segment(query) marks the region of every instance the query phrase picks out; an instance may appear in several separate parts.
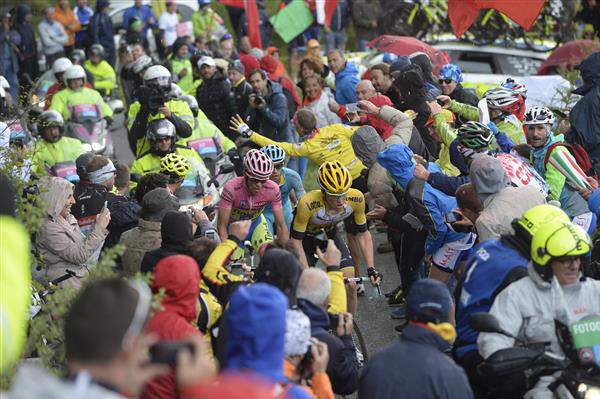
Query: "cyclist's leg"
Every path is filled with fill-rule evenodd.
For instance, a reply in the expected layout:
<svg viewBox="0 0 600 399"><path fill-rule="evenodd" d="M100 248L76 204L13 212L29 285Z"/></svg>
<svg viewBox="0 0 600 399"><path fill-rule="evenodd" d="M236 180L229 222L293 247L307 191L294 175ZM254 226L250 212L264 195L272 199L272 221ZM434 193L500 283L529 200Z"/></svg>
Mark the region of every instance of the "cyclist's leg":
<svg viewBox="0 0 600 399"><path fill-rule="evenodd" d="M236 262L244 258L245 256L245 241L251 240L256 229L261 222L262 214L258 219L253 220L247 235L239 244L238 246L234 251L231 256L231 261Z"/></svg>
<svg viewBox="0 0 600 399"><path fill-rule="evenodd" d="M254 250L260 252L262 247L267 244L273 241L273 235L269 229L267 225L267 221L263 214L255 220L258 221L252 233L249 233L252 246Z"/></svg>
<svg viewBox="0 0 600 399"><path fill-rule="evenodd" d="M336 246L341 252L341 262L340 266L344 277L355 277L354 261L351 255L348 247L344 241L336 225L328 234L328 235L334 242ZM357 285L354 283L350 283L346 285L346 310L356 316L357 311Z"/></svg>

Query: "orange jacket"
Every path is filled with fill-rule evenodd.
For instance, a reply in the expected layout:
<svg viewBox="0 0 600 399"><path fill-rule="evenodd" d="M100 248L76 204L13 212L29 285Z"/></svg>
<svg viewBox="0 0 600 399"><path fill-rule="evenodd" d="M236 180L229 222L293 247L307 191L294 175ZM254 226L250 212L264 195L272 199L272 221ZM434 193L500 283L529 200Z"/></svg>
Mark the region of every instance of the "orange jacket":
<svg viewBox="0 0 600 399"><path fill-rule="evenodd" d="M80 22L78 21L73 12L72 8L68 7L66 10L62 10L62 8L57 4L55 7L55 20L62 24L65 30L68 35L68 41L66 46L73 46L75 39L75 33L78 32L81 28Z"/></svg>
<svg viewBox="0 0 600 399"><path fill-rule="evenodd" d="M334 399L334 396L332 388L331 383L328 376L325 372L318 372L313 375L312 380L312 386L304 385L300 385L304 390L308 392L311 397L315 399ZM292 364L285 358L284 367L284 373L288 379L294 378L295 374L296 367Z"/></svg>

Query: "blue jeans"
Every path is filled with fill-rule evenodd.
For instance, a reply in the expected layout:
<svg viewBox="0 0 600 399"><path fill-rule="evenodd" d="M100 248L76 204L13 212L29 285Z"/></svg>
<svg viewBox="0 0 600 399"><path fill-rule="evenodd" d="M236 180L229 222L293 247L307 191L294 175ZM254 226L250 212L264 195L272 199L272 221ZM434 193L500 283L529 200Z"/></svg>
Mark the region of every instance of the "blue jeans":
<svg viewBox="0 0 600 399"><path fill-rule="evenodd" d="M346 32L343 30L338 32L334 31L328 32L330 33L325 32L326 40L326 47L328 52L334 49L338 49L344 51L345 48Z"/></svg>

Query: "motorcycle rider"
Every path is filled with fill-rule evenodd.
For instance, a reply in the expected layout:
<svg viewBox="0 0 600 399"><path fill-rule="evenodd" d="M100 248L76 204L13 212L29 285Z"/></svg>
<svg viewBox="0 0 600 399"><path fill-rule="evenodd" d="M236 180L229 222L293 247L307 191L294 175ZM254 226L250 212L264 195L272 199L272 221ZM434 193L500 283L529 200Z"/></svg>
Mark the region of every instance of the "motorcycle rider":
<svg viewBox="0 0 600 399"><path fill-rule="evenodd" d="M180 138L187 138L191 136L194 125L194 118L189 106L184 100L171 98L169 94L171 90L171 74L164 66L155 65L148 68L144 73L142 86L137 89L137 101L131 104L128 115L129 125L129 131L128 136L131 149L138 157L150 149L150 145L146 135L148 123L154 120L166 118L174 127L176 136Z"/></svg>
<svg viewBox="0 0 600 399"><path fill-rule="evenodd" d="M74 162L77 157L85 152L80 141L76 139L68 137L64 137L64 122L63 118L59 112L52 110L42 112L38 119L38 130L41 140L36 141L33 152L33 164L32 171L39 176L47 175L51 168L58 163L70 161Z"/></svg>
<svg viewBox="0 0 600 399"><path fill-rule="evenodd" d="M65 88L65 85L63 79L64 72L73 65L70 59L65 57L57 58L52 65L52 69L56 82L48 88L45 99L44 106L44 110L48 110L52 102L53 95Z"/></svg>
<svg viewBox="0 0 600 399"><path fill-rule="evenodd" d="M201 158L196 151L190 148L176 143L175 126L167 119L154 119L148 125L147 139L149 143L149 149L138 157L133 163L131 167L131 173L136 173L143 175L153 172L158 172L161 168L161 159L169 154L174 153L180 154L190 163L192 172L204 175L208 173Z"/></svg>
<svg viewBox="0 0 600 399"><path fill-rule="evenodd" d="M93 44L89 50L89 59L84 62L83 66L93 77L93 87L103 96L110 96L112 91L115 87L116 83L116 75L114 70L110 64L104 59L104 47L100 44Z"/></svg>
<svg viewBox="0 0 600 399"><path fill-rule="evenodd" d="M65 120L69 120L74 114L83 113L87 114L91 112L96 114L97 119L105 118L110 126L112 119L113 111L105 102L97 91L84 86L86 82L86 74L84 68L78 65L73 65L66 70L63 77L65 88L56 94L53 99L50 109L59 112ZM78 111L79 106L88 106L91 105L95 107L95 111L86 110Z"/></svg>
<svg viewBox="0 0 600 399"><path fill-rule="evenodd" d="M530 250L531 260L528 265L528 275L501 291L494 301L489 313L495 317L503 330L529 344L542 344L545 350L560 356L564 356L555 332L555 319L568 326L589 315L600 312L600 281L584 277L580 269L581 260L592 248L590 238L584 230L573 223L561 221L554 221L540 227L533 236ZM515 346L515 339L496 333L480 333L477 342L481 356L486 359L499 350ZM554 397L547 386L556 379L552 375L541 377L533 389L526 394L524 398L550 398Z"/></svg>
<svg viewBox="0 0 600 399"><path fill-rule="evenodd" d="M559 208L551 205L545 204L533 207L524 213L520 219L515 219L512 224L515 233L511 235L505 235L498 239L485 240L474 248L474 254L468 259L463 278L459 281L456 291L456 325L457 337L453 349L453 356L456 362L464 368L475 393L479 390L486 390L491 381L481 376L477 371L477 366L484 360L478 352L477 339L479 333L470 326L469 319L474 312L488 312L497 295L509 285L527 275L527 265L531 258L530 253L532 236L543 226L553 221L560 221L569 222L569 217Z"/></svg>

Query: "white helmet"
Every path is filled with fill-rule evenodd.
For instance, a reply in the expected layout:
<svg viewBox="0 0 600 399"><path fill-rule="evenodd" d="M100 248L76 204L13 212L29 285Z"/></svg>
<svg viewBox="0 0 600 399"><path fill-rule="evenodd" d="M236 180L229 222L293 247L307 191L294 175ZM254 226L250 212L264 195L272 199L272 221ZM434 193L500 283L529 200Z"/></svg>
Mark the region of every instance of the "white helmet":
<svg viewBox="0 0 600 399"><path fill-rule="evenodd" d="M554 114L550 110L550 109L544 106L533 106L525 112L523 123L525 125L544 124L553 125L555 121Z"/></svg>
<svg viewBox="0 0 600 399"><path fill-rule="evenodd" d="M143 79L145 85L152 86L161 89L163 93L168 94L171 90L171 74L168 69L161 65L155 65L148 68L144 74Z"/></svg>
<svg viewBox="0 0 600 399"><path fill-rule="evenodd" d="M181 88L176 84L175 83L171 83L170 97L173 98L178 99L182 97L183 96L183 92Z"/></svg>
<svg viewBox="0 0 600 399"><path fill-rule="evenodd" d="M195 109L196 113L197 112L199 108L198 103L195 97L191 95L186 95L188 94L181 96L181 100L186 101L193 113Z"/></svg>
<svg viewBox="0 0 600 399"><path fill-rule="evenodd" d="M133 62L132 67L134 73L138 74L142 72L148 67L152 64L152 59L148 55L142 54L138 59Z"/></svg>
<svg viewBox="0 0 600 399"><path fill-rule="evenodd" d="M79 65L73 65L67 69L64 73L63 78L64 82L68 87L68 81L74 79L83 79L84 83L86 82L86 75L85 71L83 67Z"/></svg>
<svg viewBox="0 0 600 399"><path fill-rule="evenodd" d="M61 58L56 59L52 65L52 70L55 75L60 73L64 73L67 69L73 65L70 59L69 59L65 57L61 57Z"/></svg>

